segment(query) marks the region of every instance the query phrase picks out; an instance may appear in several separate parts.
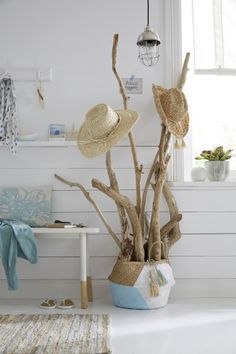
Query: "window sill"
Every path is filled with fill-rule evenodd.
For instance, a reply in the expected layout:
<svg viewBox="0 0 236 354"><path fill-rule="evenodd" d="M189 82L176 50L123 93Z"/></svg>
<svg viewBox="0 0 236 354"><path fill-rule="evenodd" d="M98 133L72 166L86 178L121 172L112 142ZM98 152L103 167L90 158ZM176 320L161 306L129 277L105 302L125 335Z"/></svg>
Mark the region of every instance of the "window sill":
<svg viewBox="0 0 236 354"><path fill-rule="evenodd" d="M200 190L198 189L205 190L236 190L236 180L232 181L231 179L230 181L220 182L213 182L209 181L199 182L188 181L178 182L169 182L169 186L170 185L172 189L177 190L188 190L186 189L193 190Z"/></svg>

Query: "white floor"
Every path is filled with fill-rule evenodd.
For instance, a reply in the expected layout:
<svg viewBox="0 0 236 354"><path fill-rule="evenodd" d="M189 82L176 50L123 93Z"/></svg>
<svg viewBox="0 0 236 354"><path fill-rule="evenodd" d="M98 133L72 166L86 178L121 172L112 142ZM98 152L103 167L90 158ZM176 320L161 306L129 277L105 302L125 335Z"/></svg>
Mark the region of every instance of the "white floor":
<svg viewBox="0 0 236 354"><path fill-rule="evenodd" d="M109 300L97 300L86 310L75 309L70 311L81 313L110 313L112 320L112 354L225 354L236 354L236 299L194 299L169 301L168 306L162 309L143 311L121 309L112 306ZM45 313L45 311L38 308L39 301L35 300L0 300L0 314L32 313L41 312ZM57 309L49 312L56 312L64 310Z"/></svg>

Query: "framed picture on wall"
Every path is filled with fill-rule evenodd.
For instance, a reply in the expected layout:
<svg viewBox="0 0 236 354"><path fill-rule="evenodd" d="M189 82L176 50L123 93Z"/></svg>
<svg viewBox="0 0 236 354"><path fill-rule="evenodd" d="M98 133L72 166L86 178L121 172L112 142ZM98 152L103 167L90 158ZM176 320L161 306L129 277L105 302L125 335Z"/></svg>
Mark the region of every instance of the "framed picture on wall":
<svg viewBox="0 0 236 354"><path fill-rule="evenodd" d="M50 124L49 127L49 140L65 140L65 125L63 124Z"/></svg>

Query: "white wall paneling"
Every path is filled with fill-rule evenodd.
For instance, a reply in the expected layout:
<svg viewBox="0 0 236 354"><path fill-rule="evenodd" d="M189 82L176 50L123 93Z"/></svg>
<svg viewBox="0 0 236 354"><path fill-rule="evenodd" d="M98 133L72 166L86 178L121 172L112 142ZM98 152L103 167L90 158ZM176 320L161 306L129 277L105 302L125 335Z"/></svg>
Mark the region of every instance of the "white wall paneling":
<svg viewBox="0 0 236 354"><path fill-rule="evenodd" d="M171 249L171 260L177 284L172 295L176 297L187 296L234 296L235 292L234 288L236 275L236 234L235 230L236 210L233 196L236 192L236 187L234 183L224 184L207 183L197 184L189 183L183 184L173 183L171 187L183 216L181 223L182 239ZM6 152L2 149L0 153L3 157L0 176L1 186L53 184L53 218L78 222L84 222L87 226L100 226L100 234L89 236L92 271L95 288L95 296L108 296L107 279L118 254L118 249L90 205L84 198L80 191L71 189L58 181L54 178L54 173L58 173L70 179L84 183L91 191L115 231L119 233L120 229L117 214L113 203L99 192L92 189L89 181L94 175L107 183L106 171L101 164L92 169L92 159L83 165L83 160L76 149L70 149L70 168L64 165L67 154L68 148L58 150L47 148L49 160L53 162L53 156L64 157L56 167L48 166L48 161L43 160L43 152L39 147L25 150L27 159L22 158L22 166L16 167L19 155L15 156L12 160L6 158ZM1 287L0 298L29 296L34 297L43 297L57 293L61 295L78 296L79 276L79 245L78 240L64 239L41 239L37 237L39 252L39 264L31 265L19 259L17 268L21 286L20 290L14 293L8 293L6 286L2 266L0 279ZM120 181L122 191L131 197L134 197L133 171L121 152L123 148L118 147L115 153L117 157L121 154L120 161L114 160L116 164L116 171ZM168 221L168 212L164 201L162 201L161 223ZM141 156L146 158L154 151L152 147L141 147ZM32 167L32 163L35 157L35 152L42 164L36 168ZM41 283L40 291L36 291L38 287L37 281ZM31 283L33 287L28 293ZM102 164L104 159L99 159Z"/></svg>
<svg viewBox="0 0 236 354"><path fill-rule="evenodd" d="M88 168L95 169L105 165L105 157L103 156L96 157L92 159L82 156L76 147L56 148L49 147L47 148L39 147L37 148L19 148L16 156L11 155L7 149L3 148L1 150L1 158L4 159L4 165L0 165L2 169L11 168L9 169L15 168L20 169L24 168L45 169L45 168L50 169L54 168L58 169L67 168L67 169L74 168ZM132 168L133 165L132 158L129 147L120 146L112 148L112 156L113 166L117 168ZM153 160L156 149L154 146L139 147L137 149L137 154L138 154L140 163L143 163L144 168L148 168Z"/></svg>
<svg viewBox="0 0 236 354"><path fill-rule="evenodd" d="M221 257L222 255L227 256L236 256L235 238L236 234L183 234L181 239L171 248L170 256L180 256L185 257L198 256L200 255L204 257L211 256L216 256ZM38 238L37 239L40 257L50 257L53 249L53 256L58 257L62 256L69 257L79 256L79 247L78 240L73 240L59 239L57 241L48 239L48 240ZM109 234L99 234L95 236L91 235L90 234L89 241L90 256L106 257L108 255L112 257L117 256L118 248Z"/></svg>
<svg viewBox="0 0 236 354"><path fill-rule="evenodd" d="M194 256L176 257L172 256L170 259L176 279L187 279L191 278L202 279L215 279L236 278L236 256L229 256L225 257L217 256ZM80 262L79 257L68 257L64 256L56 257L52 255L48 257L40 257L37 264L33 265L28 264L23 260L18 260L18 274L21 279L76 279L80 280ZM106 256L99 257L97 256L93 256L90 261L91 265L91 276L95 279L105 279L109 276L116 261L116 257ZM1 272L0 279L5 279L5 275Z"/></svg>

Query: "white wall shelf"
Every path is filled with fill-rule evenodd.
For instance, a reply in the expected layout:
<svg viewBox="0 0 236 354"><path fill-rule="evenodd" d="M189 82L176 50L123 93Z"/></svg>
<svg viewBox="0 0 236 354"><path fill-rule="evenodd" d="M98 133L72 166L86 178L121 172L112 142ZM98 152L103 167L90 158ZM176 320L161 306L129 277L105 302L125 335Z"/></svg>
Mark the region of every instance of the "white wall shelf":
<svg viewBox="0 0 236 354"><path fill-rule="evenodd" d="M72 141L62 140L63 141L58 140L52 141L54 140L49 140L45 141L19 141L18 143L18 147L64 147L77 146L77 142L76 141ZM8 147L2 142L0 142L0 147Z"/></svg>
<svg viewBox="0 0 236 354"><path fill-rule="evenodd" d="M18 146L21 147L65 147L76 146L77 148L77 141L75 140L49 140L37 140L33 141L18 141ZM139 148L156 148L156 146L154 145L143 145L137 144L136 147ZM123 144L119 144L114 147L118 147L129 148L128 142ZM0 147L6 147L6 145L1 142L0 143Z"/></svg>
<svg viewBox="0 0 236 354"><path fill-rule="evenodd" d="M0 76L3 76L9 74L15 82L16 81L30 82L39 81L48 82L52 81L52 68L50 67L1 67L0 70Z"/></svg>

